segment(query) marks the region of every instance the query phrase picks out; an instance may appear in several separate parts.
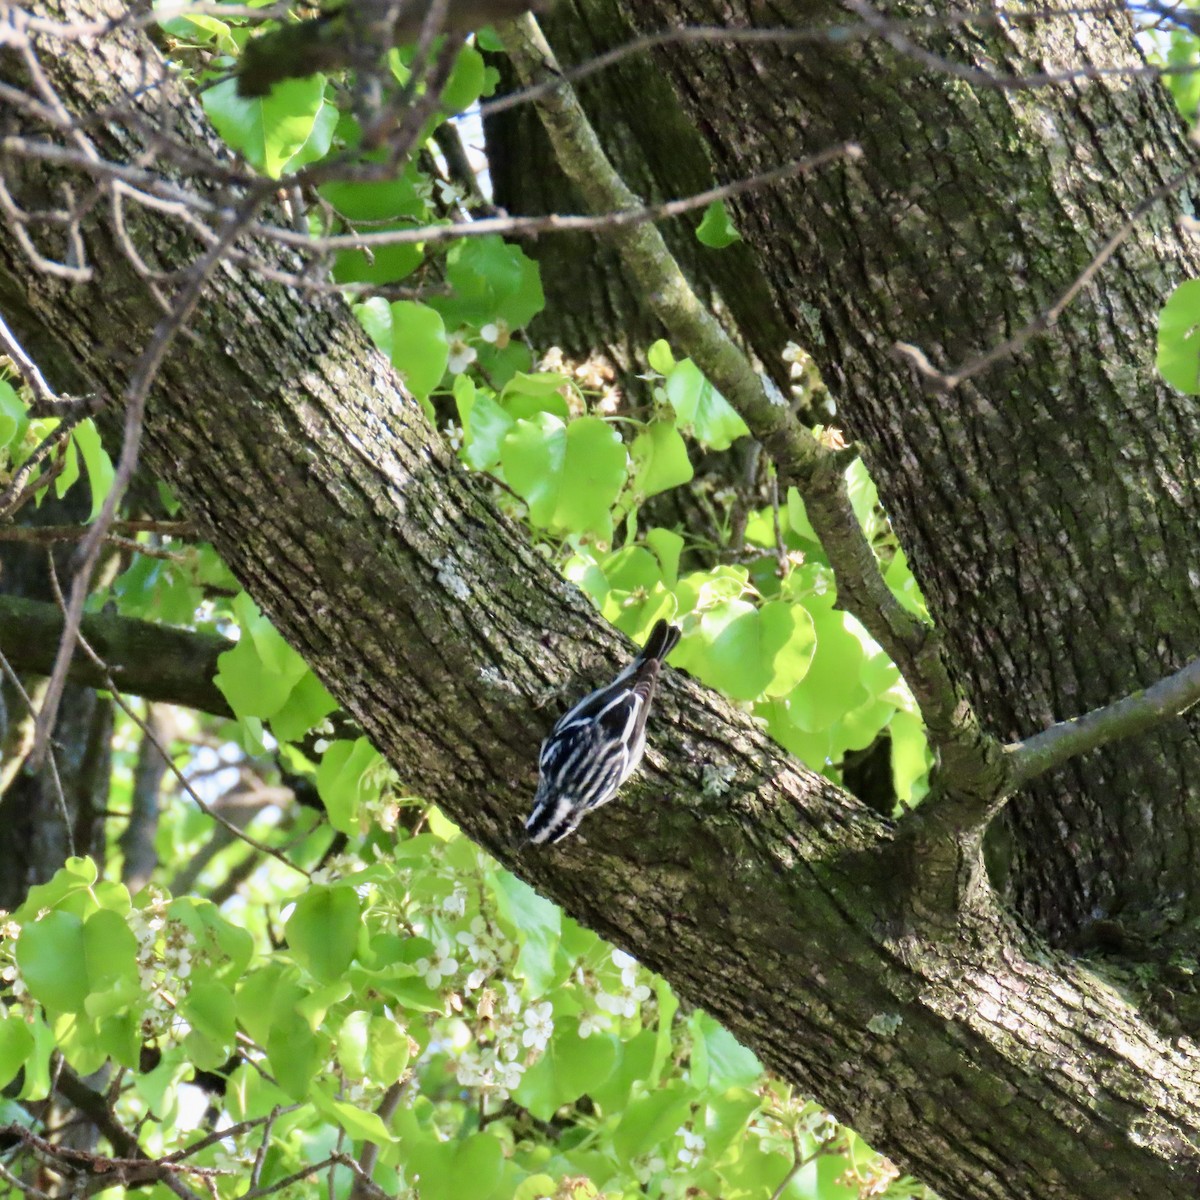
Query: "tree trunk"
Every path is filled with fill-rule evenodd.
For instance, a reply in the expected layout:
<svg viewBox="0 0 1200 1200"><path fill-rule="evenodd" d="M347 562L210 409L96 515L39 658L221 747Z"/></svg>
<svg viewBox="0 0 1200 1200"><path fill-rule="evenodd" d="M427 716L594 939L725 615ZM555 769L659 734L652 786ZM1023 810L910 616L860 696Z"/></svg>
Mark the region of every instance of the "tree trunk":
<svg viewBox="0 0 1200 1200"><path fill-rule="evenodd" d="M1152 208L1050 331L948 393L924 386L893 343L913 343L946 372L1010 337L1055 302L1141 201L1196 159L1174 107L1159 80L1124 78L1027 90L974 86L897 53L878 40L843 44L676 47L655 56L706 133L719 175L741 177L849 139L863 147L862 159L735 201L736 218L772 290L835 394L841 422L859 442L980 715L994 734L1008 741L1115 699L1181 667L1200 647L1200 607L1196 602L1200 412L1154 372L1155 315L1175 284L1198 271L1195 243L1176 228L1187 187ZM1077 946L1118 925L1127 950L1150 936L1162 958L1194 946L1200 910L1200 841L1188 783L1200 776L1200 719L1194 715L1137 742L1090 755L1032 786L1009 806L1013 896L1022 914L1049 936ZM1085 66L1142 66L1126 13L1005 28L951 29L926 37L921 45L952 64L1018 76ZM852 20L840 6L816 3L726 4L656 0L623 6L640 33L681 24L774 25L808 30ZM919 6L895 5L888 18L928 17Z"/></svg>
<svg viewBox="0 0 1200 1200"><path fill-rule="evenodd" d="M645 769L623 798L560 849L524 848L519 827L534 788L536 748L555 716L544 691L612 666L621 640L492 507L485 488L466 476L338 301L296 295L232 268L220 272L160 371L151 398L144 451L249 590L417 792L440 804L474 838L577 917L664 974L684 997L707 1008L767 1061L948 1197L1191 1200L1200 1188L1200 1058L1192 1041L1160 1033L1111 986L1030 936L988 900L956 927L926 925L910 909L890 828L851 797L787 758L745 715L673 671L667 674ZM901 332L950 360L988 342L997 319L1027 316L1100 242L1088 223L1106 191L1034 139L1013 188L1025 195L1040 164L1039 205L1022 225L1008 196L1002 244L984 185L997 177L971 133L1017 147L1005 98L985 94L962 127L945 118L950 86L906 75L896 83L870 55L835 59L824 47L815 65L761 50L776 75L751 74L738 51L722 52L739 87L706 90L714 133L735 129L732 100L755 119L739 126L742 168L764 165L851 120L868 153L862 176L840 173L744 211L741 224L800 324L807 290L816 304L825 360L905 536L918 551L924 584L982 709L999 733L1018 732L1156 674L1195 616L1190 606L1169 613L1184 515L1166 501L1197 436L1186 407L1144 385L1163 426L1138 426L1119 387L1122 362L1144 362L1160 272L1141 239L1124 253L1122 283L1084 324L1129 358L1090 361L1091 339L1073 349L1096 427L1061 373L1071 355L1057 339L949 398L924 397L886 349ZM97 207L85 235L95 280L75 286L33 272L7 226L0 233L0 283L24 280L30 307L74 354L83 374L117 395L162 314ZM72 112L98 112L136 78L146 126L205 149L199 110L165 82L148 42L124 31L89 46L65 43L43 62ZM1129 827L1128 796L1165 797L1162 822L1177 816L1194 743L1172 731L1038 792L1062 816L1104 808L1103 832ZM1055 121L1154 122L1147 177L1180 142L1156 91L1142 86L1055 105ZM897 122L933 108L946 139L971 153L960 179L922 137L919 154L894 132L870 138L861 104L890 94ZM188 251L167 213L147 209L136 230L143 258L176 265ZM1031 283L1016 290L955 249L975 222L993 237L986 262L993 272L1023 250ZM1124 621L1140 595L1175 623L1141 653ZM1078 475L1055 509L1030 505L1066 473L1037 437L1079 449ZM1021 861L1023 905L1044 884L1048 912L1076 912L1028 851ZM104 152L125 162L143 149L134 122L91 126ZM1153 875L1122 876L1133 849L1114 845L1095 878L1121 879L1130 896L1156 889ZM1036 611L1003 573L1019 550L1040 592ZM1101 837L1085 820L1068 826L1086 872ZM1091 568L1125 603L1086 606ZM814 106L805 131L780 119L795 94ZM1039 135L1034 101L1016 103L1023 137ZM1127 542L1068 536L1077 529L1129 533ZM1098 429L1129 445L1129 457L1111 457ZM1089 125L1089 148L1125 134ZM962 497L986 524L966 530ZM1099 636L1125 631L1098 662ZM1035 416L1053 398L1064 424ZM1161 863L1172 888L1183 880L1174 862ZM924 169L936 161L944 178L935 190ZM1113 183L1113 207L1130 199Z"/></svg>

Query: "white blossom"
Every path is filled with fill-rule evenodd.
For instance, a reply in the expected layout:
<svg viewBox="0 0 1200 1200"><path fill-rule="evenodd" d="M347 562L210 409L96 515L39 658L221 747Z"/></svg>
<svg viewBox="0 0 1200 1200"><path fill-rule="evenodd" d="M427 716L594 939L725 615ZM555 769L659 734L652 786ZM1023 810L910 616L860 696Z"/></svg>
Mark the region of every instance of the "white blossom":
<svg viewBox="0 0 1200 1200"><path fill-rule="evenodd" d="M522 1035L522 1044L540 1052L545 1049L553 1030L552 1005L547 1001L530 1006L525 1015L526 1027Z"/></svg>
<svg viewBox="0 0 1200 1200"><path fill-rule="evenodd" d="M451 978L458 970L458 963L452 956L452 945L447 939L440 939L436 945L432 958L420 958L414 965L416 969L424 978L426 985L433 989L439 988L444 978Z"/></svg>
<svg viewBox="0 0 1200 1200"><path fill-rule="evenodd" d="M450 338L448 344L449 351L448 370L453 374L459 374L465 371L478 357L476 349L468 344L463 331L459 331Z"/></svg>
<svg viewBox="0 0 1200 1200"><path fill-rule="evenodd" d="M498 317L495 321L485 324L480 330L480 335L484 341L494 345L499 349L504 349L510 341L510 331L507 322Z"/></svg>
<svg viewBox="0 0 1200 1200"><path fill-rule="evenodd" d="M701 1161L703 1152L706 1146L705 1139L701 1135L681 1126L676 1132L677 1136L682 1136L684 1140L684 1145L678 1152L677 1157L680 1162L689 1166L695 1166Z"/></svg>
<svg viewBox="0 0 1200 1200"><path fill-rule="evenodd" d="M608 1029L611 1023L608 1017L601 1013L586 1013L579 1022L579 1036L586 1039L594 1033L602 1032Z"/></svg>

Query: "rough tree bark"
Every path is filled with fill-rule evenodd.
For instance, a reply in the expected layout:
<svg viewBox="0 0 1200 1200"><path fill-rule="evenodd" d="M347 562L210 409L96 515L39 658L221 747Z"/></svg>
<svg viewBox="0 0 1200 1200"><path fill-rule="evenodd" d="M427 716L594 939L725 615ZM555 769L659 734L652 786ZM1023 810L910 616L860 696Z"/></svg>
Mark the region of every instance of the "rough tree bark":
<svg viewBox="0 0 1200 1200"><path fill-rule="evenodd" d="M558 851L531 853L517 845L538 743L554 716L535 699L616 659L618 638L493 509L485 490L465 475L338 302L298 296L231 269L221 272L161 371L149 407L145 452L255 597L416 791L437 802L504 862L706 1007L775 1067L948 1197L1184 1200L1200 1189L1200 1054L1191 1040L1159 1031L1113 987L1021 927L986 897L958 922L921 921L909 906L892 829L847 795L787 758L744 715L676 673L668 673L646 769L624 798ZM1190 448L1200 446L1192 415L1161 392L1120 387L1144 358L1162 270L1146 239L1129 244L1120 281L1062 342L1042 342L1018 365L948 398L925 398L886 350L900 332L953 361L1022 319L1099 244L1093 225L1133 198L1134 184L1097 185L1069 154L1037 137L1040 97L966 99L966 90L823 49L815 65L762 49L765 77L736 54L704 55L705 70L730 73L705 91L715 134L738 127L747 168L848 120L868 153L862 176L838 173L808 205L806 190L741 216L776 286L809 279L827 364L922 568L922 578L980 705L999 733L1020 732L1160 673L1196 615L1177 583ZM96 208L86 232L95 281L74 286L33 273L7 228L0 232L0 285L23 284L29 306L92 381L117 395L161 313ZM1147 740L1038 792L1058 816L1102 811L1104 840L1129 827L1131 796L1164 798L1148 829L1180 818L1194 742L1180 729ZM1141 86L1056 101L1043 126L1076 129L1090 152L1116 154L1122 135L1096 123L1144 125L1153 144L1136 160L1151 180L1181 145L1160 95ZM158 67L147 41L123 34L91 46L66 44L46 65L74 112L97 112ZM149 126L199 143L206 136L198 110L167 85L140 93ZM147 260L175 264L189 253L164 215L147 211L136 235ZM1011 201L987 203L986 181L1023 165L1013 185L1039 202L1023 224ZM913 125L873 137L860 103L887 95ZM138 133L111 122L93 131L114 158L138 153ZM1043 594L1037 607L1001 576L1016 555ZM980 266L957 249L975 222L994 239ZM1014 248L1026 255L1029 287L1000 288ZM786 126L792 88L812 107L807 130ZM1094 855L1106 844L1084 820L1064 827ZM1101 877L1121 878L1132 852L1112 845ZM1114 55L1117 30L1079 20ZM1049 889L1049 910L1071 912L1072 890ZM959 126L946 120L947 94L968 106ZM1050 880L1022 859L1028 893ZM728 770L728 787L712 788L708 766ZM944 160L934 145L948 141L968 157ZM1166 424L1141 427L1135 400ZM1155 864L1174 883L1184 878L1175 860ZM1101 578L1122 602L1094 599ZM921 100L940 116L921 132ZM1157 890L1136 874L1128 894ZM1134 635L1160 613L1149 642ZM964 504L984 525L964 529ZM54 185L30 170L25 187Z"/></svg>
<svg viewBox="0 0 1200 1200"><path fill-rule="evenodd" d="M1053 303L1144 198L1197 160L1164 85L1152 78L1120 78L1027 89L972 85L951 72L958 66L1018 77L1082 67L1142 66L1126 13L939 33L920 44L952 65L939 72L875 40L813 49L766 45L671 49L657 57L707 136L718 172L732 179L851 138L865 150L860 162L734 203L739 222L779 305L815 358L865 456L979 712L995 735L1011 740L1137 689L1183 665L1200 648L1200 607L1197 603L1200 416L1193 401L1172 392L1154 372L1155 314L1176 283L1198 271L1195 244L1176 227L1188 186L1152 209L1050 333L948 393L925 387L892 345L912 342L947 372L1012 335ZM1159 961L1194 952L1200 911L1198 816L1189 796L1200 771L1200 719L1194 715L1147 738L1081 759L1032 786L1010 806L1011 894L1022 913L1044 933L1067 944L1113 948ZM622 6L639 33L684 24L807 28L854 21L855 6L818 3L727 4L657 0ZM917 5L889 5L888 18L929 15Z"/></svg>

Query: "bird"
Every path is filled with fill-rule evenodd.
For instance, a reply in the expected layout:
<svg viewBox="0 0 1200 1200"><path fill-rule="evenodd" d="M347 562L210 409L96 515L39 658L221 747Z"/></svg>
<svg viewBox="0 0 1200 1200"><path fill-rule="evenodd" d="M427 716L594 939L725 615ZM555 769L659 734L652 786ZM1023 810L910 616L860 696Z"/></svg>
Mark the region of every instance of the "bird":
<svg viewBox="0 0 1200 1200"><path fill-rule="evenodd" d="M557 843L575 831L585 814L609 801L638 766L644 752L646 721L662 664L678 642L682 631L661 619L654 626L641 652L607 685L587 695L559 719L539 749L539 780L532 811L525 823L529 843L540 845Z"/></svg>

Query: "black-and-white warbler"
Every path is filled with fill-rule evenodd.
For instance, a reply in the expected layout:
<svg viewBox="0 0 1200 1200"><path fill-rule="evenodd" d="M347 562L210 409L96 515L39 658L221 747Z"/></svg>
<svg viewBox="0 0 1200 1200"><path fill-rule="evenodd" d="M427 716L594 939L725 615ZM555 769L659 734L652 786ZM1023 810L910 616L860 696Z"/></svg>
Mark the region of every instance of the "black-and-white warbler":
<svg viewBox="0 0 1200 1200"><path fill-rule="evenodd" d="M644 752L646 719L656 687L660 666L679 640L679 629L661 620L656 623L639 655L609 684L584 698L559 719L541 747L539 758L539 781L533 810L525 825L532 844L557 843L575 830L585 814L607 802L636 769Z"/></svg>

